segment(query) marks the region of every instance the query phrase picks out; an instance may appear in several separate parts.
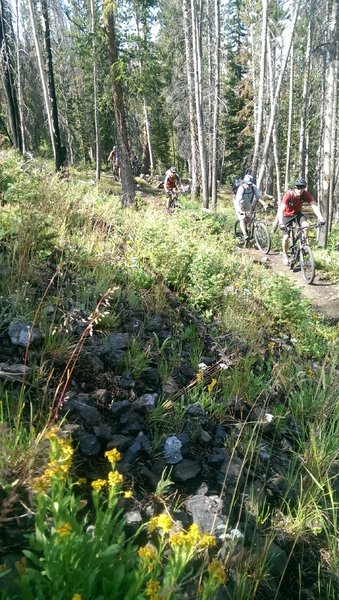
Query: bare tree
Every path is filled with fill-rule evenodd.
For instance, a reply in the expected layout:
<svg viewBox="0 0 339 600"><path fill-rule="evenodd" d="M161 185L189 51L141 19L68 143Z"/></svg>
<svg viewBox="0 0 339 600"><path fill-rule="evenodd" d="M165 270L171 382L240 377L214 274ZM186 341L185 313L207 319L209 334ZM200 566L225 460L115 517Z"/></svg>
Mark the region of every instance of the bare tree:
<svg viewBox="0 0 339 600"><path fill-rule="evenodd" d="M107 35L110 59L111 63L113 100L117 135L121 156L121 173L122 195L122 207L135 206L135 188L130 161L128 137L127 132L127 121L125 112L125 108L123 88L121 79L117 40L116 36L115 11L114 4L108 0L104 1L104 14L105 30Z"/></svg>
<svg viewBox="0 0 339 600"><path fill-rule="evenodd" d="M197 151L197 141L198 137L197 130L197 123L195 109L194 82L192 67L193 63L193 58L192 37L191 32L192 26L190 0L183 0L183 23L185 40L186 66L188 92L189 112L190 136L191 159L190 162L190 174L192 179L191 192L193 197L197 197L200 191L199 178L199 155Z"/></svg>
<svg viewBox="0 0 339 600"><path fill-rule="evenodd" d="M326 74L326 91L324 121L323 156L323 171L321 175L320 200L320 207L323 215L326 220L326 226L320 229L318 244L325 247L327 243L328 232L331 222L334 190L335 186L336 143L337 137L336 126L338 98L338 0L327 0L328 19L329 21L327 46L328 48L328 62Z"/></svg>
<svg viewBox="0 0 339 600"><path fill-rule="evenodd" d="M285 54L279 77L277 82L275 94L269 120L263 152L261 168L260 169L257 183L260 188L266 166L266 163L270 146L273 129L277 112L278 104L282 83L292 44L300 3L301 0L298 0L294 6L294 11L288 43Z"/></svg>
<svg viewBox="0 0 339 600"><path fill-rule="evenodd" d="M214 87L213 110L212 148L211 159L211 194L212 208L216 210L217 202L217 176L218 154L218 133L219 113L220 81L220 0L214 0L214 58L213 62L214 68Z"/></svg>
<svg viewBox="0 0 339 600"><path fill-rule="evenodd" d="M97 74L98 66L97 62L96 33L96 7L94 3L94 0L90 0L91 26L92 41L93 63L93 91L94 113L95 134L96 142L96 181L100 181L101 163L101 157L100 134L99 119L98 96L98 79Z"/></svg>
<svg viewBox="0 0 339 600"><path fill-rule="evenodd" d="M261 42L261 49L260 72L258 95L258 103L255 133L255 143L252 164L252 170L255 174L258 166L260 145L262 138L263 116L264 90L265 77L266 57L267 19L267 14L268 10L267 5L267 0L262 0L262 19Z"/></svg>
<svg viewBox="0 0 339 600"><path fill-rule="evenodd" d="M10 140L15 147L22 150L22 141L20 123L18 104L17 96L14 81L15 77L14 75L9 42L10 38L9 28L7 24L5 9L5 4L4 0L0 0L0 48L1 58L3 65L3 71L4 85L7 101L11 138ZM10 17L9 9L7 6L7 16Z"/></svg>

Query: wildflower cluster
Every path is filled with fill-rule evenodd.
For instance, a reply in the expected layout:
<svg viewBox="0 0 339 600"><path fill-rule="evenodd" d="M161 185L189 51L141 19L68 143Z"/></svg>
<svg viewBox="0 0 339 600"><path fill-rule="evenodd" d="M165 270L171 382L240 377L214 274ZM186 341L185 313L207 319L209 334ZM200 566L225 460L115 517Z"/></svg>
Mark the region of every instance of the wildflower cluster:
<svg viewBox="0 0 339 600"><path fill-rule="evenodd" d="M206 548L212 546L216 545L216 540L214 535L209 534L200 532L198 527L196 524L192 524L187 532L176 532L172 533L169 537L169 542L171 546L176 547L182 547L200 549Z"/></svg>
<svg viewBox="0 0 339 600"><path fill-rule="evenodd" d="M72 463L73 449L69 439L61 437L61 431L56 427L52 427L46 435L46 439L49 439L51 446L50 460L42 475L33 479L33 491L42 494L46 493L53 480L59 480L64 481L71 467Z"/></svg>

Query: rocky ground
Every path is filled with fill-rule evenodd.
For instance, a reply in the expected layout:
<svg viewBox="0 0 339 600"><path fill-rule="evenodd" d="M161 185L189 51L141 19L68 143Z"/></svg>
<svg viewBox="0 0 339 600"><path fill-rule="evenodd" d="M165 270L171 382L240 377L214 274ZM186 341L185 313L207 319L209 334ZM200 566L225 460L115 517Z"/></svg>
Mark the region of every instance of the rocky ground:
<svg viewBox="0 0 339 600"><path fill-rule="evenodd" d="M242 358L246 350L241 340L228 338L215 342L201 324L201 336L204 346L198 369L203 375L203 381L197 380L197 368L192 367L190 342L183 343L176 361L172 361L177 331L178 307L174 302L171 311L161 314L147 315L141 307L133 311L126 305L120 307L121 321L118 330L106 332L94 329L94 335L86 339L74 368L70 384L63 394L54 400L61 406L57 416L63 419L63 428L71 433L76 451L75 463L77 475L85 476L89 482L103 475L107 467L103 452L114 447L122 452L122 460L119 467L134 492L134 498L126 501L124 508L129 530L133 532L152 515L164 510L157 487L164 473L173 481L167 490L169 511L186 528L193 520L203 531L215 533L222 553L230 555L230 564L241 559L247 566L256 563L265 543L265 528L257 524L256 513L258 504L278 505L282 498L293 503L299 490L288 487L286 476L293 453L298 450L296 424L288 417L282 426L275 426L266 400L258 400L252 406L239 396L227 398L227 412L212 415L197 401L192 400L192 392L200 386L207 388L222 370L226 370ZM292 550L292 541L282 538L271 543L269 554L270 583L262 589L258 598L298 599L289 588L289 577L297 577L300 555L307 558L303 587L312 586L317 576L318 557L314 549L300 542ZM6 384L19 391L25 370L24 362L28 324L18 323L3 334L0 341L0 375ZM5 559L15 554L24 543L21 521L29 529L30 523L26 491L18 489L13 491L13 506L2 512L0 551ZM137 376L133 368L121 367L135 338L148 352L147 365ZM173 365L165 375L160 366L160 357ZM272 254L264 264L277 267L278 257ZM213 391L215 404L223 396L217 385ZM81 331L82 321L79 315L74 321L75 330ZM39 348L39 333L37 328L34 343ZM275 340L276 346L289 344L285 340ZM245 444L238 442L246 429ZM63 366L61 362L57 367L61 375ZM255 260L262 259L255 250L255 256ZM2 490L4 503L9 501Z"/></svg>

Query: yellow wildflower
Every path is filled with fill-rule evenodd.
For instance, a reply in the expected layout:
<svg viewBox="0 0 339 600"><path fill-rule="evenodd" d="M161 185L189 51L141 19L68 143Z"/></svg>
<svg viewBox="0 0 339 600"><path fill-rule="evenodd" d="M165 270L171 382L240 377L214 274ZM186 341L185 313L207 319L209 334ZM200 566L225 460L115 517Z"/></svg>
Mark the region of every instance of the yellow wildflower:
<svg viewBox="0 0 339 600"><path fill-rule="evenodd" d="M147 545L139 548L138 550L138 554L140 558L146 562L151 561L156 559L157 554L156 550L152 545L148 544Z"/></svg>
<svg viewBox="0 0 339 600"><path fill-rule="evenodd" d="M209 393L211 393L216 385L217 384L217 380L213 378L207 388Z"/></svg>
<svg viewBox="0 0 339 600"><path fill-rule="evenodd" d="M214 535L205 533L206 534L202 534L198 542L200 547L203 548L211 546L214 546L216 543L216 539Z"/></svg>
<svg viewBox="0 0 339 600"><path fill-rule="evenodd" d="M200 537L200 532L198 527L194 522L190 527L188 531L188 537L192 544L194 544L198 542Z"/></svg>
<svg viewBox="0 0 339 600"><path fill-rule="evenodd" d="M202 382L203 378L203 374L202 370L199 370L196 375L196 379L198 384Z"/></svg>
<svg viewBox="0 0 339 600"><path fill-rule="evenodd" d="M58 435L60 435L60 428L56 426L52 426L46 433L44 437L49 440L54 440L58 438Z"/></svg>
<svg viewBox="0 0 339 600"><path fill-rule="evenodd" d="M227 575L226 577L225 569L223 563L219 560L214 560L209 564L208 569L209 574L210 573L211 577L215 579L221 584L225 584L227 580Z"/></svg>
<svg viewBox="0 0 339 600"><path fill-rule="evenodd" d="M165 533L171 530L172 528L172 521L170 517L166 514L162 514L158 516L158 527L162 529Z"/></svg>
<svg viewBox="0 0 339 600"><path fill-rule="evenodd" d="M83 600L83 598L81 594L77 593L76 593L72 596L72 600Z"/></svg>
<svg viewBox="0 0 339 600"><path fill-rule="evenodd" d="M32 489L34 493L38 493L42 494L46 493L49 486L49 481L45 476L41 476L33 479L32 484Z"/></svg>
<svg viewBox="0 0 339 600"><path fill-rule="evenodd" d="M125 491L124 491L123 495L125 499L133 498L133 494L132 490L127 490Z"/></svg>
<svg viewBox="0 0 339 600"><path fill-rule="evenodd" d="M79 478L75 483L75 485L85 485L87 483L87 479L85 478Z"/></svg>
<svg viewBox="0 0 339 600"><path fill-rule="evenodd" d="M69 522L65 522L65 523L55 528L55 530L58 536L61 537L68 537L72 532L72 527L70 523Z"/></svg>
<svg viewBox="0 0 339 600"><path fill-rule="evenodd" d="M161 515L153 517L150 520L148 526L149 531L151 532L158 528L161 528L165 533L171 530L172 528L172 522L170 518L167 514L161 514Z"/></svg>
<svg viewBox="0 0 339 600"><path fill-rule="evenodd" d="M158 582L159 581L149 580L146 585L146 595L149 600L158 600L159 598L160 583Z"/></svg>
<svg viewBox="0 0 339 600"><path fill-rule="evenodd" d="M188 542L187 537L185 533L183 532L175 532L169 535L169 543L173 546L183 546Z"/></svg>
<svg viewBox="0 0 339 600"><path fill-rule="evenodd" d="M111 487L113 487L117 485L122 483L124 479L122 474L117 471L113 471L109 473L108 478L108 482Z"/></svg>
<svg viewBox="0 0 339 600"><path fill-rule="evenodd" d="M116 448L112 448L114 449L105 452L104 456L108 459L111 464L117 462L121 460L121 454Z"/></svg>
<svg viewBox="0 0 339 600"><path fill-rule="evenodd" d="M103 487L105 487L107 483L106 480L100 479L96 479L98 480L94 480L91 484L92 488L96 491L100 491Z"/></svg>

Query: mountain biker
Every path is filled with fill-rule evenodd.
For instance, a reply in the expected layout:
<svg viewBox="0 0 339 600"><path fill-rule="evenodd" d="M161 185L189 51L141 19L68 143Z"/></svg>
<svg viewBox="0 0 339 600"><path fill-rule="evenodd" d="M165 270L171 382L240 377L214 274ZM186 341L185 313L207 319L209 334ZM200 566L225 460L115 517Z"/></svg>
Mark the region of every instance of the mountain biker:
<svg viewBox="0 0 339 600"><path fill-rule="evenodd" d="M246 174L242 182L239 186L234 197L234 205L237 217L240 223L240 227L244 237L244 241L246 242L249 236L248 235L246 224L246 213L252 214L258 200L265 210L267 209L267 205L261 198L261 192L258 187L254 183L253 175Z"/></svg>
<svg viewBox="0 0 339 600"><path fill-rule="evenodd" d="M112 170L114 176L120 178L120 153L117 147L115 146L114 145L108 157L107 162L111 162Z"/></svg>
<svg viewBox="0 0 339 600"><path fill-rule="evenodd" d="M166 207L168 211L170 207L171 197L172 192L178 193L178 187L180 183L180 177L177 171L175 166L171 166L166 172L164 182L164 187L166 194Z"/></svg>
<svg viewBox="0 0 339 600"><path fill-rule="evenodd" d="M306 180L303 178L297 178L294 184L294 188L285 192L278 210L278 214L277 214L279 225L282 231L283 265L289 265L288 257L289 235L286 228L295 221L300 226L308 228L308 223L306 218L301 211L303 203L306 203L310 206L317 217L320 225L325 223L325 222L320 210L311 194L306 190L307 184Z"/></svg>

